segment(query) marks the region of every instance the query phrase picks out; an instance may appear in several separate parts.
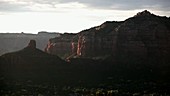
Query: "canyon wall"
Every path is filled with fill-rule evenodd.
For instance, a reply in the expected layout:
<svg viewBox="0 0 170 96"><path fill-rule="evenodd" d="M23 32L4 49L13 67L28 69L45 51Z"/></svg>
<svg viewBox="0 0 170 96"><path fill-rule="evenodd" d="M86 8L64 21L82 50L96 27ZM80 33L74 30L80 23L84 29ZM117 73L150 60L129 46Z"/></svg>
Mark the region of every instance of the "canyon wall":
<svg viewBox="0 0 170 96"><path fill-rule="evenodd" d="M46 47L46 50L52 50L48 53L55 54L67 54L67 56L71 58L76 57L85 57L92 58L103 57L111 55L112 56L116 56L115 60L116 59L119 59L125 62L128 60L136 61L141 60L145 60L148 58L155 60L157 58L162 61L166 61L170 54L170 18L168 17L163 17L155 15L146 10L145 11L137 13L136 15L123 21L119 22L113 21L109 21L105 22L99 26L93 27L89 29L84 30L76 34L64 34L62 37L50 39L50 43L47 45L55 45L52 47Z"/></svg>

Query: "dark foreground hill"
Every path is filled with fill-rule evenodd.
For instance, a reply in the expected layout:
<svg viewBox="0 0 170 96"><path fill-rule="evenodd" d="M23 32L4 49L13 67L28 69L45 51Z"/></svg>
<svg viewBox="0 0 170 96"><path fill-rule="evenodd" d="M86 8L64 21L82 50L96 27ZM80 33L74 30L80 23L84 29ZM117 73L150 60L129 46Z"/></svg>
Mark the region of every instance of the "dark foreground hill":
<svg viewBox="0 0 170 96"><path fill-rule="evenodd" d="M87 85L87 82L96 82L96 83L102 80L108 76L106 75L105 77L105 68L101 68L104 66L101 66L100 61L98 61L90 59L79 59L69 60L71 61L70 63L66 62L58 57L59 56L49 54L42 51L36 48L36 44L34 40L31 40L27 47L19 51L5 54L1 56L1 71L1 75L8 79L13 80L32 80L36 82L48 82L60 84L68 84L66 83L73 84L80 84L77 82L83 82Z"/></svg>
<svg viewBox="0 0 170 96"><path fill-rule="evenodd" d="M69 63L64 61L57 56L48 54L40 50L35 47L35 41L32 40L27 47L19 51L5 54L0 57L0 62L1 66L0 73L0 94L5 95L5 94L12 95L46 95L51 96L58 95L63 96L72 95L74 96L78 94L81 95L99 95L103 96L103 94L114 95L133 95L137 94L144 95L154 94L159 95L165 95L170 94L168 90L169 90L169 75L167 72L162 74L162 71L159 70L159 68L145 64L141 65L127 64L123 63L113 62L111 57L104 60L95 60L87 58L72 58Z"/></svg>
<svg viewBox="0 0 170 96"><path fill-rule="evenodd" d="M1 70L3 74L1 74L8 77L11 79L19 79L23 77L23 79L26 78L30 78L30 79L34 78L35 80L38 79L42 79L42 81L46 79L51 79L49 78L48 78L51 73L51 76L55 75L52 73L57 69L55 68L60 69L62 67L64 67L67 63L58 57L53 55L48 54L36 48L36 44L34 40L31 40L28 46L23 49L19 51L5 54L1 56L2 60L1 66Z"/></svg>

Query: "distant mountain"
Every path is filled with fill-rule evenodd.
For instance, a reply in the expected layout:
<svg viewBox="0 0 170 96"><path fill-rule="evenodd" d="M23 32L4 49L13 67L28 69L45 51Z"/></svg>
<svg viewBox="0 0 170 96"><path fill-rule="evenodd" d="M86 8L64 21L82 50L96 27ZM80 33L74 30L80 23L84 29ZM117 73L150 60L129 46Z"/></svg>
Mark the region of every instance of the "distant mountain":
<svg viewBox="0 0 170 96"><path fill-rule="evenodd" d="M0 55L2 55L2 54L15 51L20 50L26 46L27 42L29 42L30 39L33 39L37 41L37 48L42 49L40 50L44 50L45 47L48 42L48 41L50 38L59 37L60 35L60 33L50 33L43 31L41 32L40 32L37 34L20 33L0 33L0 45L1 43L0 50Z"/></svg>

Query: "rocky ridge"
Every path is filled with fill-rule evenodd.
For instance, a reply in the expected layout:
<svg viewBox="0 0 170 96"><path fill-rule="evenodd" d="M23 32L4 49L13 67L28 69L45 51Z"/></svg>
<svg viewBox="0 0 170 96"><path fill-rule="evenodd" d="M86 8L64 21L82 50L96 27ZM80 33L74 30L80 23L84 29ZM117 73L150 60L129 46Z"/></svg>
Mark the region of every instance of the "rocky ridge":
<svg viewBox="0 0 170 96"><path fill-rule="evenodd" d="M62 48L68 48L67 51L72 52L68 54L75 54L71 57L75 56L78 57L101 57L110 55L118 57L125 58L130 59L128 58L137 59L145 59L149 57L152 58L168 58L168 57L170 53L170 43L169 39L170 31L170 19L167 17L163 17L155 15L146 10L145 11L137 13L136 15L132 17L120 22L112 21L108 21L104 23L99 26L93 27L89 29L84 30L76 34L69 39L69 41L67 38L67 45L65 42L61 42L66 46ZM64 49L56 48L59 46L55 44L55 48L52 48L52 50L60 50L62 51ZM58 38L53 38L53 43L58 42ZM53 51L50 52L53 54L58 54L57 52ZM62 40L66 40L64 36L62 37L61 35ZM48 51L48 46L47 49Z"/></svg>

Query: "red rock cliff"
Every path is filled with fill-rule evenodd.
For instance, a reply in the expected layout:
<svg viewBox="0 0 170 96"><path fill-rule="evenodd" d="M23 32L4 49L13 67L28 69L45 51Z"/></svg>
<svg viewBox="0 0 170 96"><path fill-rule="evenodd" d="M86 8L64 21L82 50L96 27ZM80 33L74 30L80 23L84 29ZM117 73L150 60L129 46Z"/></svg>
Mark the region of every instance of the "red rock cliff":
<svg viewBox="0 0 170 96"><path fill-rule="evenodd" d="M57 38L53 39L49 44L48 43L47 50L52 49L51 53L53 54L57 54L76 53L77 56L84 57L94 57L111 55L119 57L123 59L124 58L128 59L135 58L141 59L148 58L156 57L159 58L168 58L168 57L170 53L170 19L166 17L162 17L152 14L146 10L144 11L139 13L133 17L127 19L127 20L120 22L114 22L116 21L110 22L108 21L98 26L85 30L73 35L64 35L59 38ZM52 44L55 44L55 48L51 47L48 48L48 46L54 45Z"/></svg>

